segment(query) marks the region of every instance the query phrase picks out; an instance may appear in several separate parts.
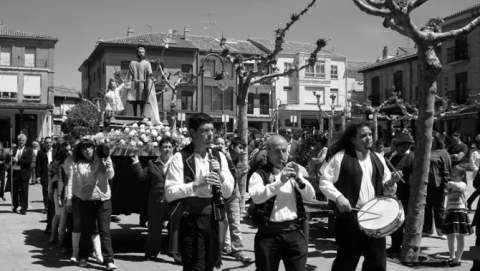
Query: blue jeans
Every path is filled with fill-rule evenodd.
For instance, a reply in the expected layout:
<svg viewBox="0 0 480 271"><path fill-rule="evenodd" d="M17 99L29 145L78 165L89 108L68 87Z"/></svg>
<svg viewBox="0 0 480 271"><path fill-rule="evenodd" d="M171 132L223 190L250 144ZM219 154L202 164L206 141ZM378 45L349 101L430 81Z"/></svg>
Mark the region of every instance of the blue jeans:
<svg viewBox="0 0 480 271"><path fill-rule="evenodd" d="M91 236L95 233L95 229L98 221L98 227L105 264L112 262L113 264L113 252L110 231L110 219L112 211L111 200L102 201L98 200L78 200L79 206L81 229L79 259L88 259L91 249Z"/></svg>
<svg viewBox="0 0 480 271"><path fill-rule="evenodd" d="M240 225L241 216L240 211L240 199L238 194L234 194L230 202L226 204L225 208L227 216L226 217L225 223L228 223L228 229L226 235L225 242L225 246L224 246L227 250L231 248L232 252L235 252L243 250L244 246L241 238Z"/></svg>

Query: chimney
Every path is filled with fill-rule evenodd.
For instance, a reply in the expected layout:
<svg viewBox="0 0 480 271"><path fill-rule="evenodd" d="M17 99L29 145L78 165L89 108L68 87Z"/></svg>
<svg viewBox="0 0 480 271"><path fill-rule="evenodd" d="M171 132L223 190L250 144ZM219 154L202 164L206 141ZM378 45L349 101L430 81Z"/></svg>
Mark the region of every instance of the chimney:
<svg viewBox="0 0 480 271"><path fill-rule="evenodd" d="M135 33L134 29L133 29L130 27L128 27L127 31L126 35L127 33L127 37L129 37Z"/></svg>
<svg viewBox="0 0 480 271"><path fill-rule="evenodd" d="M191 30L187 27L184 27L183 39L186 40L188 40L188 34Z"/></svg>
<svg viewBox="0 0 480 271"><path fill-rule="evenodd" d="M388 57L388 47L386 46L384 46L382 53L382 59L387 59Z"/></svg>

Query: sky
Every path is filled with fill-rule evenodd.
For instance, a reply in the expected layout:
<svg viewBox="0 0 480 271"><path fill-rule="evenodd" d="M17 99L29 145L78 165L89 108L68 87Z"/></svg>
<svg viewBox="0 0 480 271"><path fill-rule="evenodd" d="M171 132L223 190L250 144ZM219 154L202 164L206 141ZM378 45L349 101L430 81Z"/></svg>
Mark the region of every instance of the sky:
<svg viewBox="0 0 480 271"><path fill-rule="evenodd" d="M55 85L80 89L81 75L78 71L79 65L91 54L98 39L106 40L126 36L127 27L133 28L136 34L166 32L170 29L177 29L183 32L183 27L188 27L192 34L219 37L223 34L228 39L246 39L250 37L273 39L275 29L280 25L284 25L291 13L302 9L308 0L127 0L1 0L0 11L0 20L10 29L49 35L59 39L55 51ZM351 0L317 0L316 5L290 29L286 36L286 40L312 42L319 38L331 38L326 48L346 57L352 61L368 61L373 62L379 57L384 46L388 46L392 55L398 46L413 47L413 43L406 38L382 26L381 18L368 15L360 11ZM431 0L413 13L414 22L421 27L431 17L443 17L480 3L480 0Z"/></svg>

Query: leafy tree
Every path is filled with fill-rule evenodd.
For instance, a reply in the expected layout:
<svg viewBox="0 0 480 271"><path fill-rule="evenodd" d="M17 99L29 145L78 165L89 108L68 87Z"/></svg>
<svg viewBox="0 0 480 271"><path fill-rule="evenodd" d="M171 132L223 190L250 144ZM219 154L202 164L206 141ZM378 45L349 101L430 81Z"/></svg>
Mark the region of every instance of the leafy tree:
<svg viewBox="0 0 480 271"><path fill-rule="evenodd" d="M73 138L82 136L90 134L94 134L100 131L101 117L101 113L95 105L90 101L86 99L82 99L80 103L76 104L67 114L67 119L62 123L61 128L63 133L68 134Z"/></svg>

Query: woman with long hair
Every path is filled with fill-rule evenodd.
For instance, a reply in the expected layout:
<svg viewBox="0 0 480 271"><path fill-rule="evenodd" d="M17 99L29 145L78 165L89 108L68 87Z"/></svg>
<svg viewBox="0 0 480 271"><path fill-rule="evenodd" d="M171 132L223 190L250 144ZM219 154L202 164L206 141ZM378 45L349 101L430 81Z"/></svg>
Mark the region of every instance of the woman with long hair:
<svg viewBox="0 0 480 271"><path fill-rule="evenodd" d="M107 270L112 270L117 269L113 261L113 252L110 234L110 218L112 211L111 200L111 190L109 180L113 178L114 172L112 162L109 156L105 157L100 157L96 154L94 142L88 139L84 139L78 143L73 152L72 161L67 167L68 184L67 195L67 204L71 205L74 201L78 207L78 210L73 209L74 215L74 219L80 218L81 236L80 234L79 256L80 266L84 267L88 266L87 261L91 249L90 247L91 243L90 238L94 232L97 223L103 250L104 262ZM78 216L74 213L78 211Z"/></svg>

